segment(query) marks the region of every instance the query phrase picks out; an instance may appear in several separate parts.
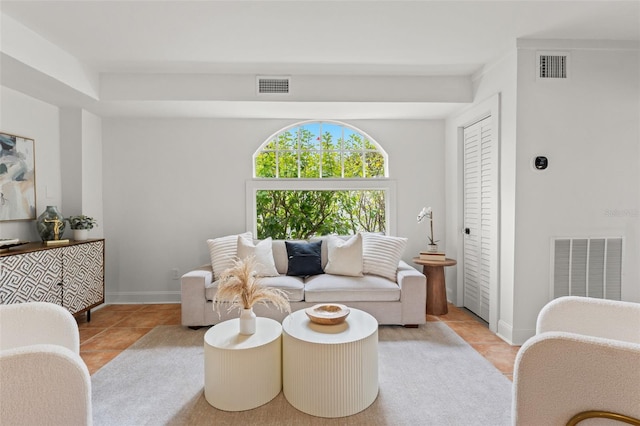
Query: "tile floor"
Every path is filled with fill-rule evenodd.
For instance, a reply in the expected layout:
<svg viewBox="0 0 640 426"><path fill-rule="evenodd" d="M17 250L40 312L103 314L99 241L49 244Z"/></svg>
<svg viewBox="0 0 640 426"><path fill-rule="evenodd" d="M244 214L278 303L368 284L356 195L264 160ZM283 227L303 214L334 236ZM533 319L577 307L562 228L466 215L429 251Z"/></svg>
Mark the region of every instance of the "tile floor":
<svg viewBox="0 0 640 426"><path fill-rule="evenodd" d="M442 321L491 363L511 381L513 377L513 369L515 358L520 346L511 346L488 329L487 324L469 311L463 308L459 308L453 305L448 304L448 314L440 316L427 315L427 321Z"/></svg>
<svg viewBox="0 0 640 426"><path fill-rule="evenodd" d="M180 304L143 304L138 305L110 305L92 312L90 322L86 322L86 314L77 315L80 333L80 354L87 365L91 374L97 371L156 326L161 325L180 325ZM488 360L508 378L512 379L513 366L518 347L509 345L488 330L487 325L466 310L449 305L449 313L442 316L427 315L427 321L443 321Z"/></svg>

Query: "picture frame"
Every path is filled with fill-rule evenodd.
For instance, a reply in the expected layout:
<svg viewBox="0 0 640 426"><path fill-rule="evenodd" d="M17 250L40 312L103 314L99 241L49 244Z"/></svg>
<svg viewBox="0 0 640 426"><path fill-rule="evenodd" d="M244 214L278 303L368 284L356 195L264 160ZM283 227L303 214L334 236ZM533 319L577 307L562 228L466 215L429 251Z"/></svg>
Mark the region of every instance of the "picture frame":
<svg viewBox="0 0 640 426"><path fill-rule="evenodd" d="M36 220L36 196L35 173L35 143L34 139L2 132L0 132L0 221Z"/></svg>

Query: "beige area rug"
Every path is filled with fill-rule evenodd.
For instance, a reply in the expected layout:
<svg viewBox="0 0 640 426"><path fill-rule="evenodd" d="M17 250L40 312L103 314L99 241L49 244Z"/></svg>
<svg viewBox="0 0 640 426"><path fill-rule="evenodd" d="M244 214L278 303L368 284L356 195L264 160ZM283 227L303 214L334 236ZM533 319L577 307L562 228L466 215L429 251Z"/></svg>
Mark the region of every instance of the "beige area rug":
<svg viewBox="0 0 640 426"><path fill-rule="evenodd" d="M195 331L181 326L158 326L92 376L93 414L95 425L123 426L128 425L348 425L510 425L511 382L443 323L430 322L415 329L382 325L379 330L379 394L373 404L362 412L352 416L335 419L313 417L297 410L288 403L282 392L272 401L256 409L240 412L224 412L209 405L204 398L203 389L204 384L203 339L206 328Z"/></svg>

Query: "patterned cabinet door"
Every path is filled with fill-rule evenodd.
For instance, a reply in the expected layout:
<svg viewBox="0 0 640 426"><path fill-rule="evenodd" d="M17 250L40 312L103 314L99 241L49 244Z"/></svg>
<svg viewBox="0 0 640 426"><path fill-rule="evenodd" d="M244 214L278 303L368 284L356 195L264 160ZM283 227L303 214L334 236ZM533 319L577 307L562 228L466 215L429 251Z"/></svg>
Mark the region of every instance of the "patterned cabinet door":
<svg viewBox="0 0 640 426"><path fill-rule="evenodd" d="M96 241L67 247L63 256L63 304L70 312L75 313L104 302L104 241Z"/></svg>
<svg viewBox="0 0 640 426"><path fill-rule="evenodd" d="M32 252L11 256L0 257L1 270L0 283L0 303L6 304L41 301L54 303L60 305L62 301L62 258L63 248L55 248L55 249Z"/></svg>

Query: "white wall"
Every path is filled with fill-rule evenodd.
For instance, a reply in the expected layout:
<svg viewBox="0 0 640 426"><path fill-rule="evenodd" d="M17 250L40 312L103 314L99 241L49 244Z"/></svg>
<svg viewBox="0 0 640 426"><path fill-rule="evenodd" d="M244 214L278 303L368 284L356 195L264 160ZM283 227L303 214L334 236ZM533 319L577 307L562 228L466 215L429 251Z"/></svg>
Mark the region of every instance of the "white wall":
<svg viewBox="0 0 640 426"><path fill-rule="evenodd" d="M498 334L511 343L520 344L533 335L538 312L552 297L550 290L550 247L552 238L558 236L598 236L621 235L625 237L623 279L623 300L640 301L640 230L639 219L640 177L639 173L640 117L639 55L637 50L619 49L572 49L560 43L556 46L571 53L570 80L539 82L535 75L535 42L528 41L524 47L516 50L474 78L475 104L447 120L447 209L449 217L456 218L457 224L449 223L447 229L448 247L461 255L462 204L460 189L460 149L457 130L466 118L482 111L483 101L496 94L500 94L500 222L500 258ZM464 303L460 293L462 277L457 274L458 287L447 275L448 297L458 304ZM536 155L548 155L550 166L545 172L533 171L532 162ZM546 40L544 46L547 51L552 44Z"/></svg>
<svg viewBox="0 0 640 426"><path fill-rule="evenodd" d="M515 280L514 293L514 341L520 341L534 333L536 313L552 296L550 289L550 240L558 236L621 236L625 237L622 296L624 300L640 301L640 227L639 220L640 168L638 152L640 144L639 52L635 50L604 50L570 49L570 78L565 81L535 81L535 49L520 48L518 52L518 94L517 115ZM549 168L542 172L533 170L531 163L536 154L549 157Z"/></svg>
<svg viewBox="0 0 640 426"><path fill-rule="evenodd" d="M36 193L36 216L41 214L47 205L55 205L60 207L62 199L60 165L59 111L58 107L53 106L0 85L0 131L35 139ZM34 241L40 241L34 221L12 221L8 222L0 222L0 238L19 238L23 240Z"/></svg>
<svg viewBox="0 0 640 426"><path fill-rule="evenodd" d="M101 118L83 109L67 107L60 110L62 183L63 187L63 210L67 216L83 214L94 218L98 225L89 231L89 238L99 238L103 236L102 160L102 139Z"/></svg>
<svg viewBox="0 0 640 426"><path fill-rule="evenodd" d="M457 268L447 268L447 298L458 306L464 306L463 291L463 277L462 270L464 266L463 245L463 196L462 173L463 151L460 128L488 114L499 118L500 127L494 131L499 148L499 226L498 276L494 278L498 294L495 308L496 312L491 313L490 327L509 342L513 313L513 268L514 250L515 206L516 104L517 56L515 49L495 63L486 67L473 78L475 103L449 118L446 123L447 207L448 216L453 219L447 225L447 242L450 252L457 257L459 262Z"/></svg>
<svg viewBox="0 0 640 426"><path fill-rule="evenodd" d="M287 120L181 119L108 119L103 122L103 174L105 216L107 298L107 302L155 302L179 300L179 280L172 279L172 269L177 268L180 274L209 261L205 239L245 231L245 182L252 177L252 153L273 133L293 123ZM426 229L416 224L416 215L423 205L430 204L436 212L444 212L444 127L442 121L349 121L382 145L389 155L391 177L397 181L398 235L409 237L410 241L404 257L409 261L426 243ZM445 222L436 222L436 235L443 235Z"/></svg>
<svg viewBox="0 0 640 426"><path fill-rule="evenodd" d="M95 218L98 226L89 232L89 238L104 238L103 194L103 174L102 151L102 119L86 110L82 110L82 167L82 202L81 213Z"/></svg>

